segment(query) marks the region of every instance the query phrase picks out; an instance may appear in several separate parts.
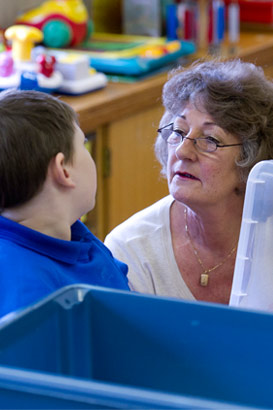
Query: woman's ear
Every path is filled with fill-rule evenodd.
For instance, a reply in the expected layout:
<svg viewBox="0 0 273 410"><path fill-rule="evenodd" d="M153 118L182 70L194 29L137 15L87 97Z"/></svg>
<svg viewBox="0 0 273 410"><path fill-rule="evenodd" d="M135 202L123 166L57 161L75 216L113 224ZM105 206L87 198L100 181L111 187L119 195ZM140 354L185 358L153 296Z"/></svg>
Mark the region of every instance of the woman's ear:
<svg viewBox="0 0 273 410"><path fill-rule="evenodd" d="M65 158L63 153L59 152L56 156L51 159L49 166L49 170L48 170L52 176L52 177L56 183L65 187L70 188L68 187L74 188L75 184L72 179L70 169L71 171L71 164L65 162Z"/></svg>

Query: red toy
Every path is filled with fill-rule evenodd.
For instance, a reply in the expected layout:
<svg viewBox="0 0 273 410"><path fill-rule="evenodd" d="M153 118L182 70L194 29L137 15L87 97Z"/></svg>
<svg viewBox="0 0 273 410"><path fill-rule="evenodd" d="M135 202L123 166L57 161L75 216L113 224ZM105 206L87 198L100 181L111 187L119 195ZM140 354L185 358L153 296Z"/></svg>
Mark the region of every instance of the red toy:
<svg viewBox="0 0 273 410"><path fill-rule="evenodd" d="M16 24L21 24L33 26L39 29L43 32L44 38L43 42L46 46L54 48L72 46L77 45L90 35L91 29L91 22L88 18L88 12L82 0L49 0L44 2L41 6L35 9L31 10L17 18Z"/></svg>
<svg viewBox="0 0 273 410"><path fill-rule="evenodd" d="M46 54L42 54L37 57L36 61L39 65L39 72L43 74L43 75L50 78L54 71L54 67L56 62L56 58L54 56L44 55Z"/></svg>

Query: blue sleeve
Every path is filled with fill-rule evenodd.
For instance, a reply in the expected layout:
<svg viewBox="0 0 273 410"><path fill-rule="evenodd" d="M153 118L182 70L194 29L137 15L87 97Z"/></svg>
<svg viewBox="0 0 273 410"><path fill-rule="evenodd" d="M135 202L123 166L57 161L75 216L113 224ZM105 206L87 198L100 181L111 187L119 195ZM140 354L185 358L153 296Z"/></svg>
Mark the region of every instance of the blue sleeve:
<svg viewBox="0 0 273 410"><path fill-rule="evenodd" d="M122 276L121 280L124 284L124 278L126 284L124 289L129 290L130 290L128 283L128 277L127 279L128 269L128 265L119 260L115 258L114 257L109 249L105 246L103 242L102 242L97 238L95 238L95 240L102 253L104 261L104 265L108 260L109 266L110 268L115 266L115 273L117 277L117 281L118 281L118 277Z"/></svg>

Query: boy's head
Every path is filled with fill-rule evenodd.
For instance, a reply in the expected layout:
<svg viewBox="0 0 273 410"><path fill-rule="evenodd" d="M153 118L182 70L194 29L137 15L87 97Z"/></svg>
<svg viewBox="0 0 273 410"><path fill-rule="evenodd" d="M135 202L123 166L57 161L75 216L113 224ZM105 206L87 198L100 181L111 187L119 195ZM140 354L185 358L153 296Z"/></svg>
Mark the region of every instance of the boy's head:
<svg viewBox="0 0 273 410"><path fill-rule="evenodd" d="M1 209L13 207L25 203L37 194L42 187L47 175L48 166L51 160L57 153L63 152L66 162L72 161L73 153L73 142L75 131L75 126L78 122L76 113L68 104L48 94L35 91L10 90L0 93L0 205Z"/></svg>

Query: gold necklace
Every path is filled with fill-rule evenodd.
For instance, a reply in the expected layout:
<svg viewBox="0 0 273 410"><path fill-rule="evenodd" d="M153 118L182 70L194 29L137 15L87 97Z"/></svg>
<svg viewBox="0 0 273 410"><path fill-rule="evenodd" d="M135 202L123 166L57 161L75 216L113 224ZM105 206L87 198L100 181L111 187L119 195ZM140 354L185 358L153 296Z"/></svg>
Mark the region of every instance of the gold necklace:
<svg viewBox="0 0 273 410"><path fill-rule="evenodd" d="M234 246L229 253L222 262L221 262L217 264L213 267L209 269L206 269L195 247L194 246L189 232L187 218L187 209L186 207L184 211L185 219L185 230L188 237L193 250L195 256L198 262L202 268L203 269L203 273L201 273L200 278L200 285L204 287L208 286L209 277L209 273L215 270L224 264L227 260L233 254L237 247L237 245Z"/></svg>

